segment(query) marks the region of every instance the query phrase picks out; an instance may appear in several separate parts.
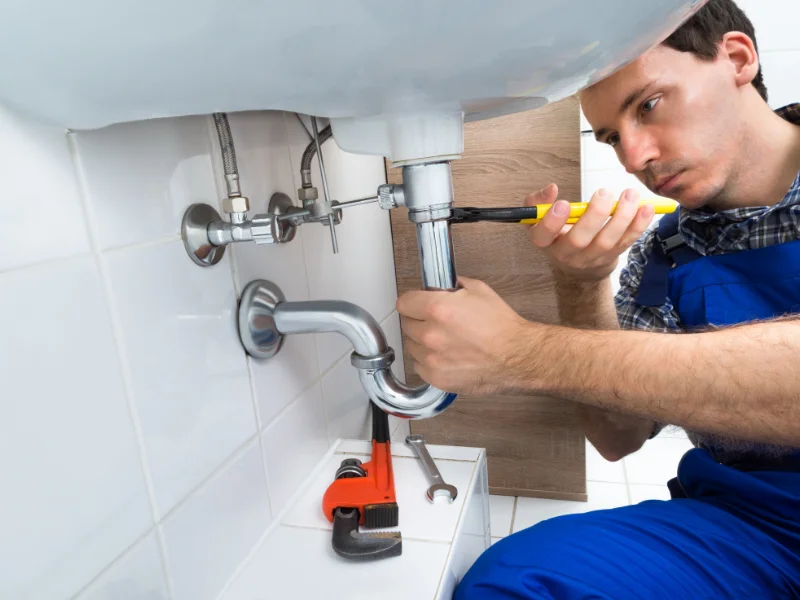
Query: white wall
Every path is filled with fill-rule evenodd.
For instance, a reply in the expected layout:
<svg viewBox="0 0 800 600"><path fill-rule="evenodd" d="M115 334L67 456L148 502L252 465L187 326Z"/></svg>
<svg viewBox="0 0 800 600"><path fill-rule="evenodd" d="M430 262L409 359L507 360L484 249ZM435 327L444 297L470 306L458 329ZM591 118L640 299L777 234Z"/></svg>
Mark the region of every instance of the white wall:
<svg viewBox="0 0 800 600"><path fill-rule="evenodd" d="M800 38L797 34L797 25L800 20L800 2L796 0L738 0L738 4L751 19L755 27L765 81L769 95L769 104L775 109L796 102L800 102ZM597 142L589 131L591 127L581 113L582 181L582 197L585 202L589 200L594 192L603 187L618 195L628 187L642 191L643 197L656 198L632 175L628 174L618 161L612 147ZM618 289L618 278L625 261L622 256L618 269L612 276L614 290Z"/></svg>
<svg viewBox="0 0 800 600"><path fill-rule="evenodd" d="M330 445L338 437L368 437L367 400L350 365L348 344L333 335L290 336L278 357L264 363L248 359L240 346L235 329L236 300L244 284L257 277L274 280L291 300L341 298L360 304L381 322L401 358L399 320L393 308L397 297L388 213L373 205L351 209L338 229L341 254L332 255L327 228L317 224L302 225L295 240L281 247L240 246L228 251L220 264L204 270L188 260L178 230L184 209L195 201L218 205L224 189L213 122L207 116L134 123L74 134L44 127L4 109L0 111L0 172L5 190L0 201L0 467L4 477L0 507L0 598L19 600L167 600L213 599ZM293 114L267 112L230 115L244 191L256 211L263 212L273 191L296 195L300 154L309 140L306 131ZM371 195L386 178L381 158L345 155L330 141L324 146L332 193L340 201Z"/></svg>

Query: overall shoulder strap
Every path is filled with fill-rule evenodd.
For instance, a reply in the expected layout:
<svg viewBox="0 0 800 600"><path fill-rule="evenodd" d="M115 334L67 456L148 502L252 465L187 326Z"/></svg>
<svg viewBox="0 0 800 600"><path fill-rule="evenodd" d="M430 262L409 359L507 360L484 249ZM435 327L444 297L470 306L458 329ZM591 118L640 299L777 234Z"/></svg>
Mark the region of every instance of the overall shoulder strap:
<svg viewBox="0 0 800 600"><path fill-rule="evenodd" d="M680 209L662 217L655 232L653 246L645 266L641 282L635 300L639 305L655 307L663 305L667 298L669 273L672 268L692 261L702 256L687 246L679 230Z"/></svg>

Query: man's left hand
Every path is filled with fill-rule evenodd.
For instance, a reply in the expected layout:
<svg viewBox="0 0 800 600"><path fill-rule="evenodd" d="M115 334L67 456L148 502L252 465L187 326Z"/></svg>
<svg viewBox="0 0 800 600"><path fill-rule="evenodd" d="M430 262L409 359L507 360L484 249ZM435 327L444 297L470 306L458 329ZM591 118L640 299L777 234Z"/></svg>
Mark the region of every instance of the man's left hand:
<svg viewBox="0 0 800 600"><path fill-rule="evenodd" d="M414 369L423 380L440 389L461 394L481 395L512 392L520 386L521 377L520 368L525 363L526 332L531 324L516 313L487 285L480 281L461 277L459 281L461 289L454 291L409 291L396 302L399 313L404 318L402 328L407 337L406 347L414 362Z"/></svg>

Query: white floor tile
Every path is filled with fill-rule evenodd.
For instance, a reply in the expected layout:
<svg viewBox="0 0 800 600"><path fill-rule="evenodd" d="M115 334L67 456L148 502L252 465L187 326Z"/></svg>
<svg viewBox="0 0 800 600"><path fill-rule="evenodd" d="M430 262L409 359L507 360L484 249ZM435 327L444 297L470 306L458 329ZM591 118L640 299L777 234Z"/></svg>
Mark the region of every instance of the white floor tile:
<svg viewBox="0 0 800 600"><path fill-rule="evenodd" d="M648 500L669 500L671 497L667 486L657 485L631 484L629 486L632 505Z"/></svg>
<svg viewBox="0 0 800 600"><path fill-rule="evenodd" d="M366 564L338 557L330 545L330 531L280 526L267 540L241 575L222 596L222 600L308 599L343 600L364 600L379 597L371 594L354 594L353 582L357 581L360 590L380 590L380 600L432 599L444 569L450 549L448 544L417 541L404 538L401 556Z"/></svg>
<svg viewBox="0 0 800 600"><path fill-rule="evenodd" d="M626 485L617 483L611 483L587 482L589 499L587 503L558 500L550 500L531 498L518 498L514 519L513 532L517 532L544 520L563 515L615 508L629 505Z"/></svg>
<svg viewBox="0 0 800 600"><path fill-rule="evenodd" d="M490 511L491 533L492 537L504 537L510 533L514 509L515 497L511 496L490 495Z"/></svg>
<svg viewBox="0 0 800 600"><path fill-rule="evenodd" d="M504 538L494 537L492 537L491 540L492 545L493 545L502 539Z"/></svg>
<svg viewBox="0 0 800 600"><path fill-rule="evenodd" d="M643 484L664 485L677 474L678 465L683 455L694 446L687 439L675 438L657 438L647 442L641 450L623 459L626 467L628 482L634 484Z"/></svg>
<svg viewBox="0 0 800 600"><path fill-rule="evenodd" d="M626 483L623 461L611 462L605 459L587 439L586 444L586 475L587 481L621 483Z"/></svg>

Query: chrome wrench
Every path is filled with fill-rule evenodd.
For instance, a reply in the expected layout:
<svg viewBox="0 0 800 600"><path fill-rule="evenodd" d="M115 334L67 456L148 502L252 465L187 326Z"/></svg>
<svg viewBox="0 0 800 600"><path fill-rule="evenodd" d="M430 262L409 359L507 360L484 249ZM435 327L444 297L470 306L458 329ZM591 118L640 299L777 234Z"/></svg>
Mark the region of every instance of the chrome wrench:
<svg viewBox="0 0 800 600"><path fill-rule="evenodd" d="M457 488L444 482L438 469L428 451L424 440L424 436L418 434L406 436L406 444L412 447L416 453L431 484L427 491L427 497L432 503L436 497L443 496L449 497L451 503L456 499L457 493Z"/></svg>

